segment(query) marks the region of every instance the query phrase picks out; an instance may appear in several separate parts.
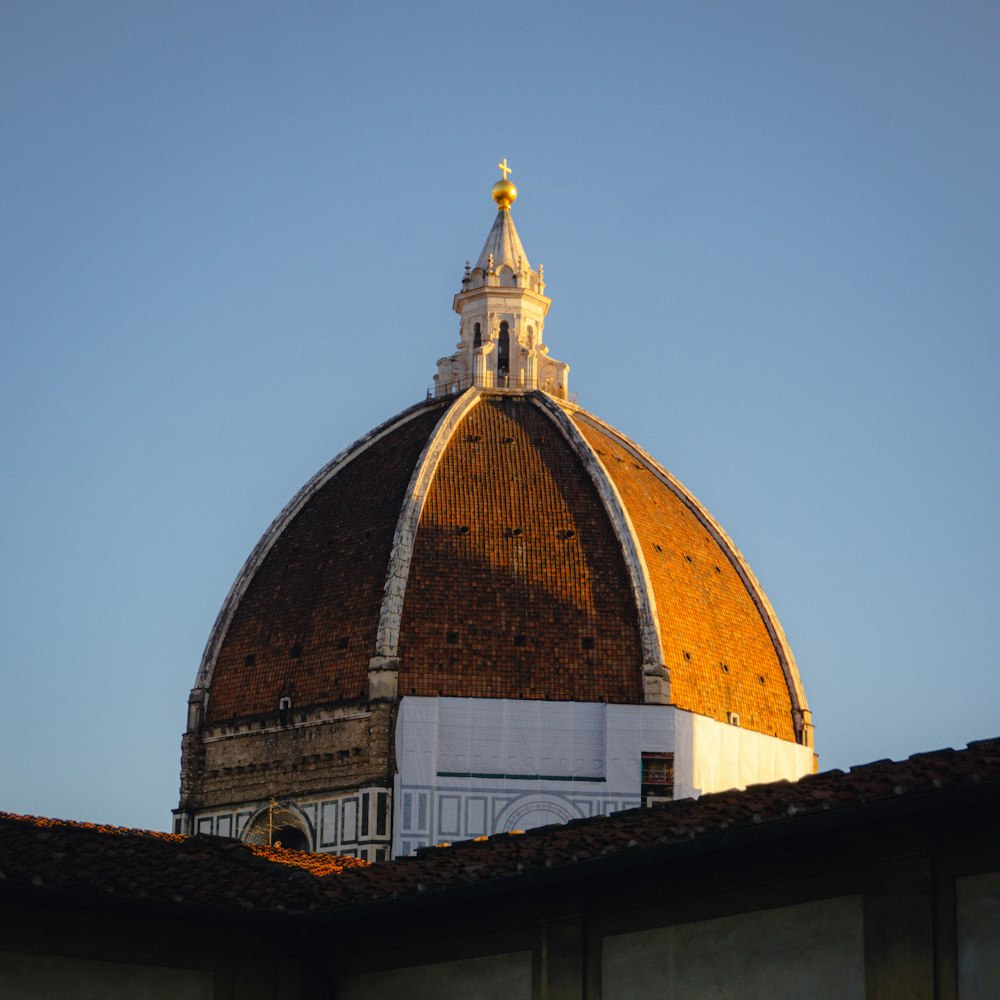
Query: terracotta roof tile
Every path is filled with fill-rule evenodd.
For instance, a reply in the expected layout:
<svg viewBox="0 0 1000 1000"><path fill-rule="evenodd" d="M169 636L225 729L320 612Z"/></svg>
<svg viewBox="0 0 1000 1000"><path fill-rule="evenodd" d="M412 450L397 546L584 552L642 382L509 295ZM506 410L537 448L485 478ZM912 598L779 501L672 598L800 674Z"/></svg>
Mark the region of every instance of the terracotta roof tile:
<svg viewBox="0 0 1000 1000"><path fill-rule="evenodd" d="M0 891L31 889L89 898L113 898L123 903L159 904L174 907L223 908L247 912L284 913L317 909L321 904L318 878L368 865L359 859L246 845L234 840L199 836L195 837L103 825L0 813Z"/></svg>
<svg viewBox="0 0 1000 1000"><path fill-rule="evenodd" d="M699 841L725 849L740 832L768 828L791 836L803 820L824 815L863 818L880 804L897 802L917 808L947 808L949 793L1000 794L1000 738L970 743L967 749L920 753L900 762L880 761L843 771L828 771L793 782L781 781L590 819L422 850L418 856L371 865L355 859L244 845L231 839L185 836L0 813L0 892L57 893L88 899L114 900L123 905L148 905L276 915L334 912L356 904L371 904L463 886L516 879L520 875L564 869L616 855L624 859L651 848L669 851Z"/></svg>

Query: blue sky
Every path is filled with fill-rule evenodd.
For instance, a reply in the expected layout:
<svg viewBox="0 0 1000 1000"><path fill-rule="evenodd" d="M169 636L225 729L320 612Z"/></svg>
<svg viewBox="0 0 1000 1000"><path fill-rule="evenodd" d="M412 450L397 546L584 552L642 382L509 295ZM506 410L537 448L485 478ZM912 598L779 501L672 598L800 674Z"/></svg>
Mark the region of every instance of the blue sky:
<svg viewBox="0 0 1000 1000"><path fill-rule="evenodd" d="M842 767L1000 734L1000 456L998 452L1000 349L1000 6L992 2L506 4L7 2L0 7L0 458L0 615L2 675L0 809L163 828L175 803L186 698L214 617L243 561L274 515L314 471L367 429L423 396L438 357L453 350L458 324L449 307L466 259L478 254L495 212L488 193L505 156L521 193L513 213L532 264L543 263L553 305L545 330L553 355L569 361L580 402L640 442L704 501L754 566L789 635L813 710L821 767Z"/></svg>

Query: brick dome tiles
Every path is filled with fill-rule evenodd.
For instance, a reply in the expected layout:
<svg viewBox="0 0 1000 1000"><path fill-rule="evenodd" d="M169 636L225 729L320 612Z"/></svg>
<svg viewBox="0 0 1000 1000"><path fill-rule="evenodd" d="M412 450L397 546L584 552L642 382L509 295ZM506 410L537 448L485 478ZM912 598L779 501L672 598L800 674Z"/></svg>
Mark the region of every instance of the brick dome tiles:
<svg viewBox="0 0 1000 1000"><path fill-rule="evenodd" d="M641 656L635 609L622 553L596 490L575 453L544 412L523 395L486 398L468 414L441 459L420 521L401 624L400 650L400 692L406 694L447 696L627 702L641 701Z"/></svg>
<svg viewBox="0 0 1000 1000"><path fill-rule="evenodd" d="M484 393L459 421L436 462L415 535L399 622L399 694L642 703L643 652L633 578L608 511L577 444L570 442L536 393ZM434 399L385 424L375 439L349 449L335 473L277 522L267 552L250 560L206 652L209 723L274 712L281 697L290 696L297 708L365 699L395 532L417 464L451 402ZM566 412L601 463L627 512L655 600L662 661L669 671L672 704L721 721L738 711L743 727L795 741L788 647L758 586L705 512L627 439L568 404Z"/></svg>
<svg viewBox="0 0 1000 1000"><path fill-rule="evenodd" d="M297 707L359 699L367 694L367 672L377 630L387 564L395 526L412 471L443 410L440 404L399 425L350 460L315 493L282 531L252 576L227 628L214 665L206 716L208 723L275 711L281 697L289 696Z"/></svg>
<svg viewBox="0 0 1000 1000"><path fill-rule="evenodd" d="M735 712L744 728L795 741L792 707L782 661L783 641L768 630L779 628L759 588L742 576L739 554L712 533L717 529L693 498L668 484L632 443L577 413L575 422L603 462L628 510L646 562L657 605L663 660L670 673L671 702L683 708L725 723L729 712Z"/></svg>

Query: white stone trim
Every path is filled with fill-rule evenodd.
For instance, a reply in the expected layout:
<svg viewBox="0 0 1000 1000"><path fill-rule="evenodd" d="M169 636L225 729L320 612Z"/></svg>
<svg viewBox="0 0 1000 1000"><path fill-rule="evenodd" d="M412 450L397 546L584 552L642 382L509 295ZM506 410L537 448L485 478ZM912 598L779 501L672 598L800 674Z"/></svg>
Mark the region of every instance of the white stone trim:
<svg viewBox="0 0 1000 1000"><path fill-rule="evenodd" d="M572 407L572 412L586 422L610 436L633 457L647 465L651 472L687 506L728 557L755 604L778 656L792 701L794 725L804 745L813 746L811 715L798 669L786 636L774 609L748 563L729 536L699 500L657 461L633 441L613 427L591 413L578 407Z"/></svg>
<svg viewBox="0 0 1000 1000"><path fill-rule="evenodd" d="M436 399L422 402L410 407L373 429L335 457L308 481L277 516L254 548L233 584L215 622L202 658L193 692L201 692L202 697L207 694L221 646L238 606L255 574L280 535L313 496L346 465L388 434L433 407L443 405L444 400Z"/></svg>
<svg viewBox="0 0 1000 1000"><path fill-rule="evenodd" d="M558 402L543 392L531 393L532 399L554 422L584 465L598 492L619 542L629 575L639 622L643 663L643 693L647 703L669 704L669 674L665 666L655 597L648 569L630 517L616 486L595 451Z"/></svg>
<svg viewBox="0 0 1000 1000"><path fill-rule="evenodd" d="M409 570L420 519L428 493L442 456L456 429L469 412L477 405L482 395L477 387L471 387L453 400L426 444L412 474L396 526L386 578L372 667L376 671L393 670L395 665L384 662L397 658L400 624Z"/></svg>

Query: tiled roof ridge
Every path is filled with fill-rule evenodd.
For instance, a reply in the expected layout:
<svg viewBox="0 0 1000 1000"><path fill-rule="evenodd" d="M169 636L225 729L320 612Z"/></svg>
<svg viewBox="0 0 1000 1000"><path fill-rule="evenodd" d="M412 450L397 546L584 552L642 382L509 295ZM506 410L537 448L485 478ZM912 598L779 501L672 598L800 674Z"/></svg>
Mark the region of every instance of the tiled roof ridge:
<svg viewBox="0 0 1000 1000"><path fill-rule="evenodd" d="M253 845L248 843L240 845L254 855L270 864L290 866L301 870L316 878L332 875L348 869L370 867L371 862L363 859L347 855L293 850L278 846Z"/></svg>
<svg viewBox="0 0 1000 1000"><path fill-rule="evenodd" d="M402 903L412 906L445 892L499 891L501 886L530 886L550 877L573 879L638 864L653 856L679 859L688 852L733 847L738 837L809 835L819 820L849 824L865 816L875 819L906 815L906 809L941 809L996 800L1000 783L1000 737L970 742L964 750L948 748L811 775L796 782L773 782L671 803L517 833L513 832L422 851L419 856L369 866L358 859L244 844L236 839L181 835L109 825L0 812L0 890L22 893L46 892L116 907L176 908L238 920L306 916L347 918L361 906Z"/></svg>
<svg viewBox="0 0 1000 1000"><path fill-rule="evenodd" d="M201 835L191 836L100 824L0 812L0 893L39 893L69 901L73 905L88 905L95 900L114 908L174 909L179 906L192 913L239 920L283 919L324 906L320 878L350 868L365 867L370 863L357 858L246 844L235 839Z"/></svg>
<svg viewBox="0 0 1000 1000"><path fill-rule="evenodd" d="M238 850L246 853L249 864L259 860L271 865L277 864L302 869L317 878L343 869L368 867L372 862L351 856L294 850L277 845L270 846L245 843L237 839L200 834L188 835L102 823L54 818L0 811L0 823L11 822L44 830L70 829L90 832L105 836L150 838L177 844L190 845L196 849L208 843L217 850Z"/></svg>
<svg viewBox="0 0 1000 1000"><path fill-rule="evenodd" d="M378 902L475 883L497 882L513 876L602 860L614 854L680 845L738 831L792 822L802 818L868 807L905 798L910 800L967 786L1000 783L1000 741L1000 737L970 742L964 750L949 748L913 754L902 760L877 760L847 770L833 769L792 781L782 780L687 799L554 825L420 849L419 855L376 865L364 872L346 872L334 882L322 878L325 893L331 904Z"/></svg>
<svg viewBox="0 0 1000 1000"><path fill-rule="evenodd" d="M191 839L184 835L149 829L120 826L106 823L72 820L0 811L0 823L11 821L40 828L72 828L88 830L106 835L148 837L175 842L179 842Z"/></svg>

